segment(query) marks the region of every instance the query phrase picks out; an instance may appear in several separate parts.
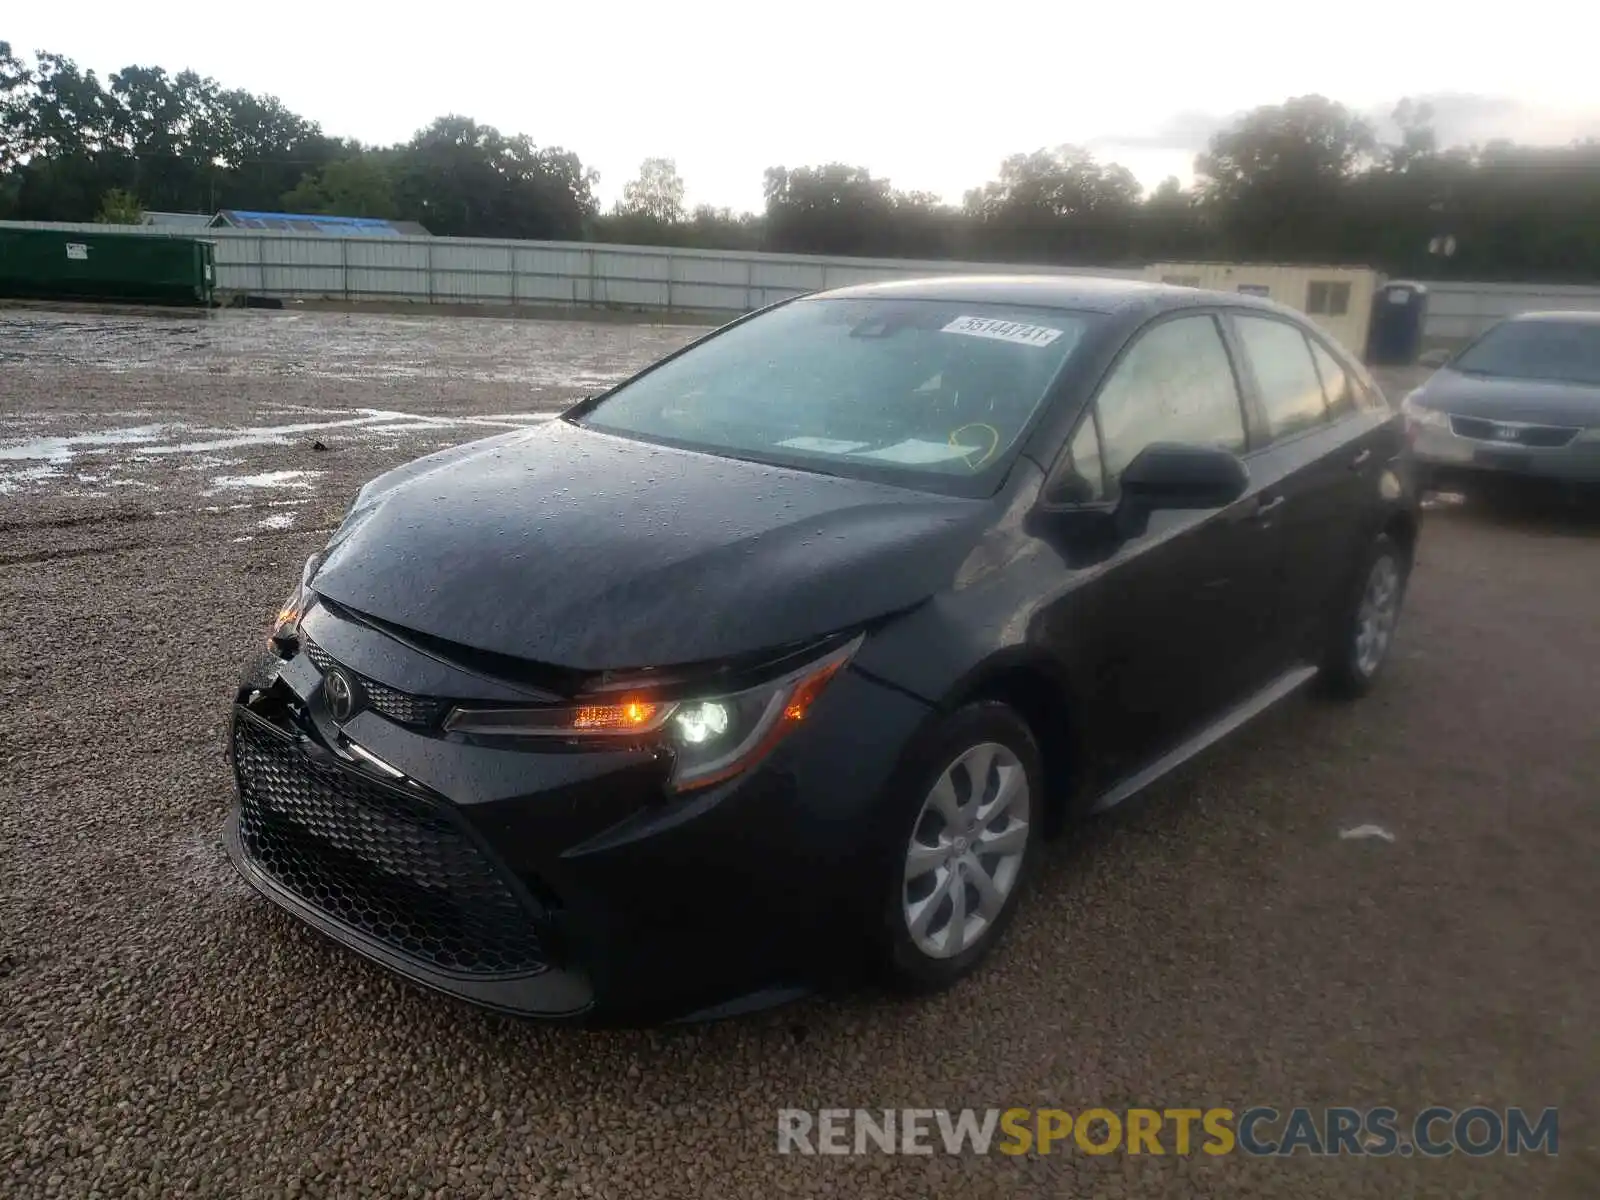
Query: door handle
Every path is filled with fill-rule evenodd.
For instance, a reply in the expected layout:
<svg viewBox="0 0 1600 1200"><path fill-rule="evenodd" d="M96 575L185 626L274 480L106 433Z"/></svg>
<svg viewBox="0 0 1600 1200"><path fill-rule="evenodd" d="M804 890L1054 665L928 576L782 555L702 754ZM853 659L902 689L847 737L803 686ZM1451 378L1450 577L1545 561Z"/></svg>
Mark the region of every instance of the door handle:
<svg viewBox="0 0 1600 1200"><path fill-rule="evenodd" d="M1264 518L1281 508L1285 502L1285 497L1280 494L1269 498L1263 498L1259 500L1253 514L1257 519Z"/></svg>
<svg viewBox="0 0 1600 1200"><path fill-rule="evenodd" d="M1372 450L1369 448L1363 448L1350 463L1350 470L1357 470L1364 466L1372 457Z"/></svg>

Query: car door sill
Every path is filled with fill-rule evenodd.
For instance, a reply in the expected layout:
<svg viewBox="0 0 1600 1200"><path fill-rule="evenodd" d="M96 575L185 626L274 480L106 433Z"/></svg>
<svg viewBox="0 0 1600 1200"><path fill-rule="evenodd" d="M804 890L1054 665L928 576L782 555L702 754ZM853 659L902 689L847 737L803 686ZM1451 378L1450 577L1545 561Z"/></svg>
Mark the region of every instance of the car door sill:
<svg viewBox="0 0 1600 1200"><path fill-rule="evenodd" d="M1233 708L1145 768L1114 786L1093 803L1090 812L1099 813L1115 807L1238 728L1302 686L1317 674L1317 667L1306 665L1290 670Z"/></svg>

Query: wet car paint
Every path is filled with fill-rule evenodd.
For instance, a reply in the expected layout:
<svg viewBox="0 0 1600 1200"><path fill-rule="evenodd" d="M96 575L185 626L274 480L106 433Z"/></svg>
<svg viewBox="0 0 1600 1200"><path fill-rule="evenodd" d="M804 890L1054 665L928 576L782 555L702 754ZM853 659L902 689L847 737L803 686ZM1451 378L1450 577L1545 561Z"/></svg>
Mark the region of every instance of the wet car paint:
<svg viewBox="0 0 1600 1200"><path fill-rule="evenodd" d="M919 602L948 580L989 511L985 504L634 442L559 422L465 453L390 487L379 481L317 575L317 590L340 604L396 625L479 649L572 669L593 671L673 665L731 657L828 634Z"/></svg>
<svg viewBox="0 0 1600 1200"><path fill-rule="evenodd" d="M539 681L561 695L595 671L681 666L686 688L730 658L862 628L867 641L800 731L747 773L687 798L667 793L665 759L505 746L402 729L368 711L332 727L316 673L294 658L295 728L329 743L346 736L469 817L509 872L555 904L543 907L564 971L583 970L599 1012L663 1005L668 1013L814 978L847 957L839 930L859 927L885 837L885 788L919 728L999 680L1025 676L1050 696L1034 714L1041 743L1072 761L1071 804L1134 774L1284 671L1315 660L1340 595L1359 563L1338 561L1394 521L1415 522L1415 498L1395 474L1401 423L1378 396L1372 409L1295 443L1266 446L1253 381L1240 380L1250 436L1247 493L1221 510L1158 513L1123 531L1106 513L1047 503L1045 486L1060 448L1104 372L1148 321L1178 310L1209 316L1274 307L1231 296L1137 286L1080 295L1052 285L1107 314L1078 365L1063 374L1022 449L987 497L962 498L709 456L596 433L562 422L439 453L375 481L362 491L312 584L334 615L482 679L486 689ZM339 664L398 688L421 687L421 662L352 635ZM1319 546L1296 534L1332 523L1337 536ZM663 900L663 892L690 875L689 901ZM1284 515L1263 521L1256 510L1282 494ZM938 285L956 291L1002 287L992 281ZM407 970L426 983L467 994L423 970ZM499 1007L540 1012L508 996Z"/></svg>

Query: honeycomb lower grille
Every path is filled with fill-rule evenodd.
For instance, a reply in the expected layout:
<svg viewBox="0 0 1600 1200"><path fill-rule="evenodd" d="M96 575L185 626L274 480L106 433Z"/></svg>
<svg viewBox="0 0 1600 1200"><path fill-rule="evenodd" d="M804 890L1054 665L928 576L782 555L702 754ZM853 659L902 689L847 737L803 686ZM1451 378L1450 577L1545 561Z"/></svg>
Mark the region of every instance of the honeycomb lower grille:
<svg viewBox="0 0 1600 1200"><path fill-rule="evenodd" d="M460 974L489 975L529 974L547 966L530 914L499 871L476 846L455 815L419 797L310 758L296 741L242 710L234 722L235 769L240 793L240 833L245 851L256 866L296 896L349 927L427 965Z"/></svg>

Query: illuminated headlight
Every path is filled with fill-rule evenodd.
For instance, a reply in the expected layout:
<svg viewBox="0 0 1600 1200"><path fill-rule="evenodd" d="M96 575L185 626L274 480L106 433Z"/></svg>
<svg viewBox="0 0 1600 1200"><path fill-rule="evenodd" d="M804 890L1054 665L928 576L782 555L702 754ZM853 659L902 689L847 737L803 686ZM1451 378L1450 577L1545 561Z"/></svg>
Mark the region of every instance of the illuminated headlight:
<svg viewBox="0 0 1600 1200"><path fill-rule="evenodd" d="M1425 407L1416 401L1417 392L1413 392L1405 397L1401 405L1401 410L1409 424L1416 426L1446 429L1450 428L1450 419L1447 414L1436 409Z"/></svg>
<svg viewBox="0 0 1600 1200"><path fill-rule="evenodd" d="M727 702L716 700L702 700L683 705L672 715L671 724L675 736L684 746L700 746L719 738L726 733L732 719Z"/></svg>
<svg viewBox="0 0 1600 1200"><path fill-rule="evenodd" d="M268 646L288 656L298 639L299 624L314 597L310 585L325 555L318 553L310 556L305 562L300 580L282 603L269 629Z"/></svg>
<svg viewBox="0 0 1600 1200"><path fill-rule="evenodd" d="M673 786L680 790L706 786L736 775L763 757L806 718L810 708L834 674L849 660L860 640L777 680L734 694L681 701L666 726L674 747Z"/></svg>
<svg viewBox="0 0 1600 1200"><path fill-rule="evenodd" d="M804 721L826 685L860 647L861 636L846 645L780 677L737 692L663 700L642 696L542 708L454 709L444 723L446 731L480 736L557 737L573 740L624 738L664 745L672 754L671 787L681 791L707 786L738 775L766 756L784 737Z"/></svg>

